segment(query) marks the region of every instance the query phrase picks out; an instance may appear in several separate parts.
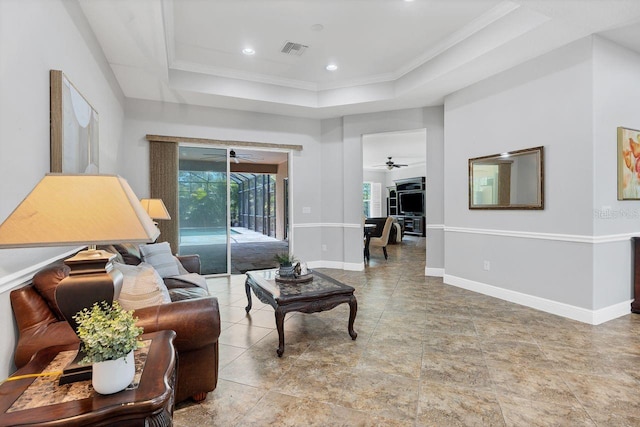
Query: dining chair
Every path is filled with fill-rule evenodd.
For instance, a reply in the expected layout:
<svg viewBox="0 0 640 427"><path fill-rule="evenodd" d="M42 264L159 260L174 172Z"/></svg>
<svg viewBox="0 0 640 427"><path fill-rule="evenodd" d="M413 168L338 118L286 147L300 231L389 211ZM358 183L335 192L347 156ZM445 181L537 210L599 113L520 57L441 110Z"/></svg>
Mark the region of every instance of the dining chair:
<svg viewBox="0 0 640 427"><path fill-rule="evenodd" d="M388 216L386 220L380 237L370 237L369 247L382 247L385 259L388 259L388 255L387 252L386 247L388 243L393 220L392 216Z"/></svg>

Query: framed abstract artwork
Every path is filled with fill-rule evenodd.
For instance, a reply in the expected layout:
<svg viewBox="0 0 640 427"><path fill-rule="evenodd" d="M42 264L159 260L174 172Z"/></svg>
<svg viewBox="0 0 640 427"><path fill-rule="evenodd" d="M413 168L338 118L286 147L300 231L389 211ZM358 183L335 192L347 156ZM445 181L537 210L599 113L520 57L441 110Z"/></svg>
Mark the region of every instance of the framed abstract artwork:
<svg viewBox="0 0 640 427"><path fill-rule="evenodd" d="M640 130L618 127L617 129L618 151L618 200L640 200Z"/></svg>
<svg viewBox="0 0 640 427"><path fill-rule="evenodd" d="M62 72L58 70L50 70L50 148L51 152L50 167L51 172L66 173L86 173L95 174L99 173L98 118L98 113Z"/></svg>

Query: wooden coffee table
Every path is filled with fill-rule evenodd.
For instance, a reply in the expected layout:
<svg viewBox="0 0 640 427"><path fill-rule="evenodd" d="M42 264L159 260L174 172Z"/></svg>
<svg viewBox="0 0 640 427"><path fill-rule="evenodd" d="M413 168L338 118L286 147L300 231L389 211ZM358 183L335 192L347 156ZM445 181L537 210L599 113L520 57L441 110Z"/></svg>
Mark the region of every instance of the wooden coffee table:
<svg viewBox="0 0 640 427"><path fill-rule="evenodd" d="M172 421L176 372L176 358L173 343L175 331L161 331L142 336L144 347L136 351L136 376L131 387L123 391L109 395L100 395L93 390L90 380L58 386L59 375L20 379L6 382L0 386L0 426L26 425L53 426L150 426L172 426ZM16 372L13 376L17 376L55 371L63 367L67 360L73 360L76 351L61 351L55 346L38 352L27 365Z"/></svg>
<svg viewBox="0 0 640 427"><path fill-rule="evenodd" d="M284 352L284 318L286 313L294 311L309 313L319 312L329 310L343 303L349 303L350 311L348 326L348 333L354 341L358 335L353 328L357 310L357 301L354 295L354 288L344 284L328 276L318 272L313 271L313 280L305 283L284 283L276 282L276 270L262 270L246 272L247 277L245 285L248 304L245 309L248 314L252 307L251 290L263 303L271 305L275 310L275 318L279 339L279 346L276 353L280 358Z"/></svg>

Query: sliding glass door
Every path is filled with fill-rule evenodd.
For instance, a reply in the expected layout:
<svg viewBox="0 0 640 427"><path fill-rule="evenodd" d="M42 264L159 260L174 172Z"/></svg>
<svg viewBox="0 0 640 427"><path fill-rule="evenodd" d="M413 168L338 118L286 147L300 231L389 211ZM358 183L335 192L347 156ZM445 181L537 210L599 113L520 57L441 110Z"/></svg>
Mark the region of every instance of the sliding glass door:
<svg viewBox="0 0 640 427"><path fill-rule="evenodd" d="M228 274L228 256L229 233L228 206L228 172L227 149L223 148L195 147L179 146L179 171L178 175L179 207L179 251L180 255L191 254L199 254L201 262L201 274Z"/></svg>

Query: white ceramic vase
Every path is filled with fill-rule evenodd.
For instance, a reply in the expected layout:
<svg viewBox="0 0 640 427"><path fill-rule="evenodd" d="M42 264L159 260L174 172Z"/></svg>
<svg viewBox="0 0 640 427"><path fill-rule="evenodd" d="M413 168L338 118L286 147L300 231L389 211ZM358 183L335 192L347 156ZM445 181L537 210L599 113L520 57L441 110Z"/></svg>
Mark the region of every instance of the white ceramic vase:
<svg viewBox="0 0 640 427"><path fill-rule="evenodd" d="M101 394L112 394L125 389L132 381L135 375L135 366L133 350L125 356L115 360L111 360L93 363L92 383L94 390Z"/></svg>

